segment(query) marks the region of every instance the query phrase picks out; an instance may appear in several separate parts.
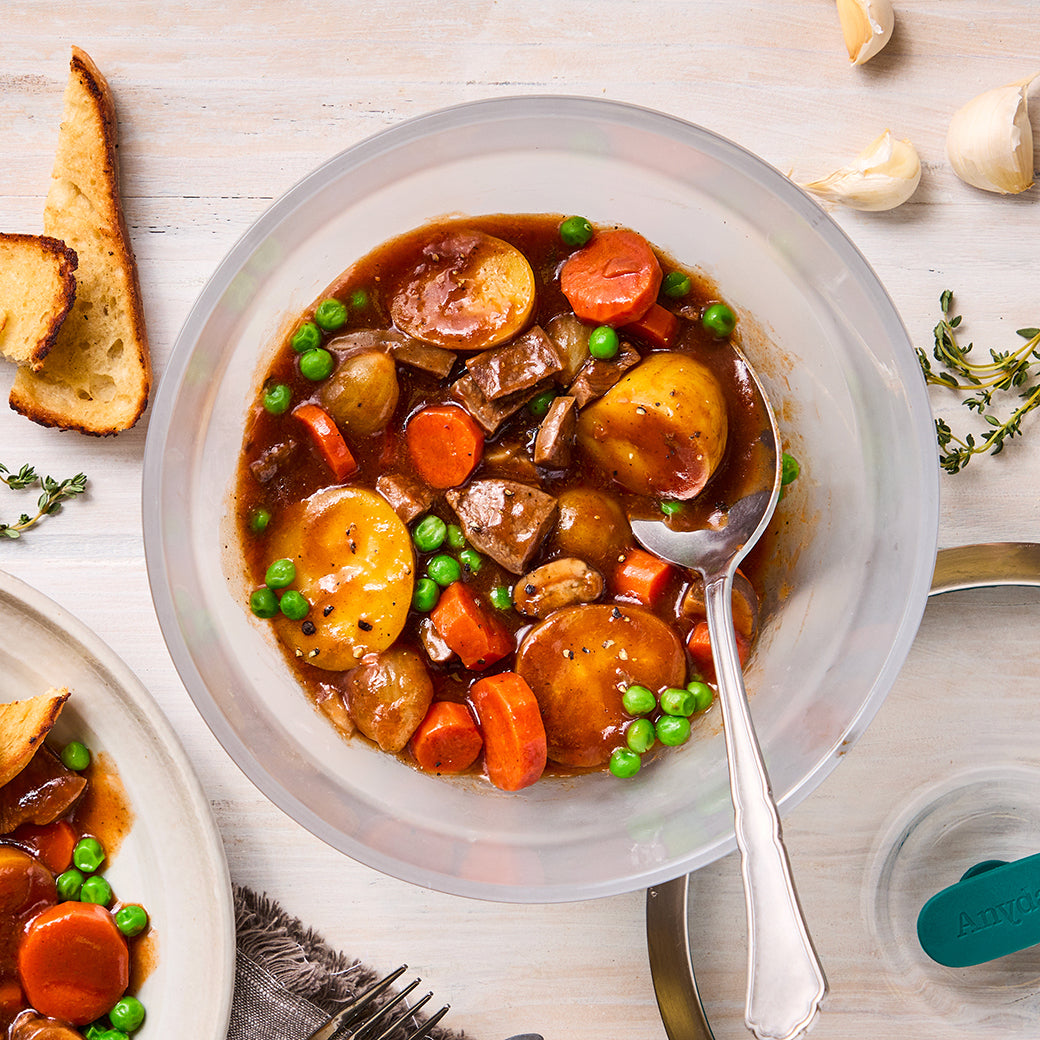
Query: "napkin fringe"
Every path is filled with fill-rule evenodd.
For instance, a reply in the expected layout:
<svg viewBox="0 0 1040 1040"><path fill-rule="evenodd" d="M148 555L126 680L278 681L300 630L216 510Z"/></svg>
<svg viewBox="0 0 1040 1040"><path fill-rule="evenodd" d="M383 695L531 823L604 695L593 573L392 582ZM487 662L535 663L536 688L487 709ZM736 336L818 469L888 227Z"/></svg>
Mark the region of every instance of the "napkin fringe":
<svg viewBox="0 0 1040 1040"><path fill-rule="evenodd" d="M265 970L283 986L331 1012L333 1006L351 998L379 979L379 975L373 969L330 948L320 934L289 914L268 896L240 886L235 886L234 897L238 950Z"/></svg>

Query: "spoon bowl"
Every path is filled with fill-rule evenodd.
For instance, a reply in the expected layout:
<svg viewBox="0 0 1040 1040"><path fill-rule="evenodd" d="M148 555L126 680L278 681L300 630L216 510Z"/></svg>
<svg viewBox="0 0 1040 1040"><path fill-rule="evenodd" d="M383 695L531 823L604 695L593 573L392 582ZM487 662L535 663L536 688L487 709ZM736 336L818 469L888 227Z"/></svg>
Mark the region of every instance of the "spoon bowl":
<svg viewBox="0 0 1040 1040"><path fill-rule="evenodd" d="M782 475L780 440L773 409L759 379L741 351L732 346L747 386L757 396L762 425L753 440L752 462L741 485L731 491L720 509L721 522L699 530L676 530L663 520L633 519L631 527L638 541L648 550L669 561L699 572L704 578L706 611L722 709L737 841L740 850L748 925L748 971L745 1022L759 1040L791 1040L813 1023L828 987L800 908L781 831L780 820L751 716L733 627L732 588L736 568L767 527L779 497Z"/></svg>

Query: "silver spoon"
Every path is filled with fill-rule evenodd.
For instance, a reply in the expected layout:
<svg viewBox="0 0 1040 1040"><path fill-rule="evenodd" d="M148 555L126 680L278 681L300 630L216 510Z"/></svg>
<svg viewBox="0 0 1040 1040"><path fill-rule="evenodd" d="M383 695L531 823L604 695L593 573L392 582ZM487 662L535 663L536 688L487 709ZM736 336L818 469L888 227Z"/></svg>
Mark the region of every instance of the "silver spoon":
<svg viewBox="0 0 1040 1040"><path fill-rule="evenodd" d="M812 1025L827 990L827 983L803 917L782 838L779 817L751 717L734 635L731 596L736 567L766 528L778 500L781 483L780 439L774 415L762 386L743 354L734 347L748 389L756 395L764 418L760 435L753 442L759 465L750 467L742 486L730 493L723 525L705 530L681 531L670 528L662 521L632 520L634 536L648 550L665 559L701 573L705 587L705 602L723 717L737 845L740 851L748 926L748 969L745 1024L761 1040L791 1040Z"/></svg>

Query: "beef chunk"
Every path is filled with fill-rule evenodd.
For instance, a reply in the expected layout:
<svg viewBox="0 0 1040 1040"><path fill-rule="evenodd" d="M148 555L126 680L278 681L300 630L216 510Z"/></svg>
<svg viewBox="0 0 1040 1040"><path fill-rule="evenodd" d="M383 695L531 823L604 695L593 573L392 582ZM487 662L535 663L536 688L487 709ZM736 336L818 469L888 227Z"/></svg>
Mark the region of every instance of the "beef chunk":
<svg viewBox="0 0 1040 1040"><path fill-rule="evenodd" d="M272 446L264 451L258 458L249 464L249 469L259 484L266 484L276 476L281 466L291 459L296 449L296 442L291 439Z"/></svg>
<svg viewBox="0 0 1040 1040"><path fill-rule="evenodd" d="M519 482L497 479L475 480L463 488L449 491L446 497L457 514L466 537L474 547L488 555L508 571L521 574L555 522L557 511L556 498L536 488Z"/></svg>
<svg viewBox="0 0 1040 1040"><path fill-rule="evenodd" d="M404 474L396 473L389 473L378 476L375 489L386 499L403 522L407 524L429 509L435 497L435 492L419 480Z"/></svg>
<svg viewBox="0 0 1040 1040"><path fill-rule="evenodd" d="M518 411L544 388L542 384L520 391L495 401L488 400L478 386L471 375L467 373L459 378L451 387L451 396L458 400L489 435L493 434L504 421Z"/></svg>
<svg viewBox="0 0 1040 1040"><path fill-rule="evenodd" d="M338 336L328 344L328 348L342 358L361 352L376 350L389 354L398 362L443 378L451 371L457 356L454 352L423 343L395 329L359 329Z"/></svg>
<svg viewBox="0 0 1040 1040"><path fill-rule="evenodd" d="M568 391L575 398L579 408L583 407L591 401L601 396L619 381L624 373L640 361L640 354L629 344L623 342L619 354L610 360L591 359L583 365Z"/></svg>
<svg viewBox="0 0 1040 1040"><path fill-rule="evenodd" d="M486 350L466 361L466 366L475 383L489 401L495 401L535 386L560 372L563 366L554 344L540 327L535 326L519 337L506 344Z"/></svg>
<svg viewBox="0 0 1040 1040"><path fill-rule="evenodd" d="M455 363L457 356L454 352L422 342L411 337L402 335L399 339L395 339L391 347L391 352L394 358L401 363L424 371L441 378L447 377Z"/></svg>
<svg viewBox="0 0 1040 1040"><path fill-rule="evenodd" d="M536 464L562 468L569 464L577 426L577 407L575 398L571 396L561 396L554 399L538 430L534 444L533 459Z"/></svg>
<svg viewBox="0 0 1040 1040"><path fill-rule="evenodd" d="M44 744L21 772L0 789L0 834L8 834L23 823L46 825L65 815L82 795L86 787L85 778L65 767L59 758Z"/></svg>

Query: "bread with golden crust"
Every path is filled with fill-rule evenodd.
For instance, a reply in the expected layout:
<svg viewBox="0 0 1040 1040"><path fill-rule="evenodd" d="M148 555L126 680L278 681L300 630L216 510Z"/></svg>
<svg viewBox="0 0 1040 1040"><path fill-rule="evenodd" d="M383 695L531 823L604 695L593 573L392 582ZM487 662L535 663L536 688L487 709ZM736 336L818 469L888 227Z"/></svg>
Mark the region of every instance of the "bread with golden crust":
<svg viewBox="0 0 1040 1040"><path fill-rule="evenodd" d="M75 299L77 257L74 251L58 240L45 236L0 233L0 354L13 362L38 370L53 345L62 324Z"/></svg>
<svg viewBox="0 0 1040 1040"><path fill-rule="evenodd" d="M117 129L113 100L106 80L86 53L73 46L58 147L44 214L44 233L65 242L79 257L76 298L38 372L24 365L18 369L10 394L11 407L41 424L102 436L132 428L146 408L151 382L149 350L136 264L122 210L117 163Z"/></svg>

